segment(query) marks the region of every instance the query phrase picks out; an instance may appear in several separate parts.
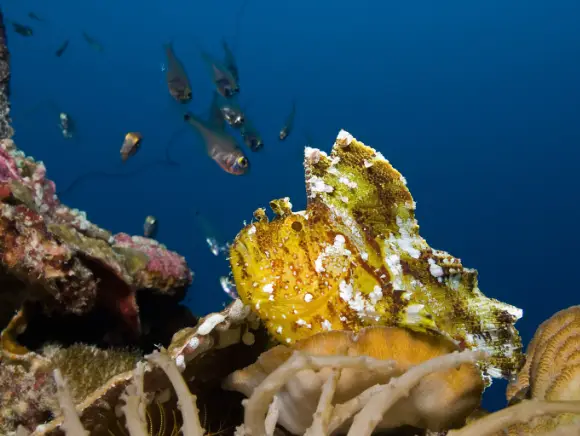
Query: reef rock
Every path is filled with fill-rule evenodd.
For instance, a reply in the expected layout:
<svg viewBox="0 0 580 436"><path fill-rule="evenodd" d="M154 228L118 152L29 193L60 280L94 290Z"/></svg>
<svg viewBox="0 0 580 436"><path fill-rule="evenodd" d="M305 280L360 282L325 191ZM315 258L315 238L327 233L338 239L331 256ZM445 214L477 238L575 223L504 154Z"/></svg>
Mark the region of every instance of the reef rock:
<svg viewBox="0 0 580 436"><path fill-rule="evenodd" d="M86 384L84 391L101 386L109 377L133 367L141 354L120 349L103 350L89 345L82 345L80 350L68 347L57 352L40 349L46 340L95 342L113 344L139 343L142 332L140 308L137 303L137 292L147 289L160 296L173 296L169 305L164 301L153 302L158 312L147 316L148 334L159 337L159 332L172 324L167 319L159 320L161 312L170 318L180 316L178 302L193 277L183 257L171 251L156 241L123 233L113 235L88 221L85 214L62 205L56 197L54 183L46 178L44 164L24 156L8 138L0 142L0 326L3 330L0 336L0 400L3 408L0 417L0 433L6 434L20 424L30 429L54 414L57 405L54 395L55 389L51 372L55 366L73 368L78 384L96 371L100 378ZM21 344L20 336L27 334L32 347ZM99 358L113 365L110 369L97 362ZM34 327L31 332L26 332L31 322ZM46 334L44 341L39 333Z"/></svg>
<svg viewBox="0 0 580 436"><path fill-rule="evenodd" d="M78 314L86 313L92 309L98 299L118 313L133 330L139 330L138 310L135 298L136 290L149 288L161 293L172 294L183 290L191 283L192 274L183 257L171 252L158 242L137 236L132 237L122 233L114 236L88 221L85 214L62 205L56 196L54 183L46 178L46 170L42 162L37 162L17 149L11 140L0 140L0 263L4 270L3 275L13 276L26 285L28 292L44 302L47 308ZM4 288L2 294L14 292Z"/></svg>
<svg viewBox="0 0 580 436"><path fill-rule="evenodd" d="M156 241L139 237L132 237L123 233L114 236L88 221L84 213L61 204L56 196L54 183L47 178L44 164L24 155L11 140L13 131L10 125L8 96L10 72L4 22L0 12L0 285L0 329L5 326L12 315L27 300L41 301L46 309L77 314L88 313L99 300L119 314L134 331L140 328L135 294L138 289L153 289L159 293L172 295L184 290L191 283L192 274L183 257L168 250Z"/></svg>
<svg viewBox="0 0 580 436"><path fill-rule="evenodd" d="M7 46L4 22L1 10L0 13L0 139L12 138L13 130L10 124L9 112L10 108L8 99L9 93L9 81L10 77L9 60L9 54Z"/></svg>
<svg viewBox="0 0 580 436"><path fill-rule="evenodd" d="M512 404L527 400L556 402L561 401L580 402L580 350L579 346L580 330L580 306L573 306L558 312L540 325L527 347L525 363L518 375L507 388L507 398ZM510 427L505 434L513 435L524 434L541 434L549 430L553 430L572 423L578 424L578 415L562 414L553 416L538 416L528 421Z"/></svg>
<svg viewBox="0 0 580 436"><path fill-rule="evenodd" d="M304 165L306 170L307 210L293 213L288 198L271 202L271 207L277 216L269 223L262 208L255 213L256 222L247 226L237 235L230 249L230 261L239 297L259 315L272 335L280 342L289 344L319 332L334 330L357 331L365 326L380 325L405 327L417 331L442 333L463 348L483 350L492 354L487 372L494 377L510 375L519 369L521 361L521 341L514 324L523 314L519 308L485 297L478 287L477 272L463 266L460 260L445 252L431 248L419 234L419 227L414 215L415 203L401 174L378 152L356 140L348 133L341 131L330 154L307 147Z"/></svg>
<svg viewBox="0 0 580 436"><path fill-rule="evenodd" d="M130 354L99 351L87 347L45 352L44 358L55 368L54 375L59 390L43 388L42 404L49 404L56 416L33 428L32 436L72 434L110 435L175 434L235 434L241 436L285 435L289 434L320 435L343 434L349 425L348 436L367 436L386 433L374 429L398 427L393 434L408 435L490 436L524 428L532 421L556 419L554 427L533 427L533 434L548 434L540 430L557 429L553 434L577 434L580 427L572 415L580 412L580 401L524 400L520 403L488 415L478 409L467 418L467 425L462 427L467 414L478 404L483 385L479 363L490 356L484 351L457 351L457 345L439 335L413 332L402 328L377 327L363 328L357 335L344 330L317 334L291 344L270 347L267 334L253 312L238 299L222 312L209 314L192 327L184 328L175 334L168 349L154 352L138 362L134 370L127 370L109 378L110 372L130 367L134 359ZM90 363L110 359L103 371L90 371ZM560 386L571 392L576 389L577 382L571 377ZM548 321L538 332L545 337L545 331L555 332ZM555 323L561 325L571 318L565 312ZM421 431L424 427L444 428L443 432ZM246 401L230 388L250 395ZM35 382L27 378L25 388ZM102 386L88 394L87 389ZM28 434L21 427L18 434ZM412 426L397 427L405 422ZM13 413L22 409L12 408Z"/></svg>
<svg viewBox="0 0 580 436"><path fill-rule="evenodd" d="M153 344L168 344L172 334L178 329L195 322L195 317L186 309L178 304L193 276L184 258L154 240L121 233L114 235L88 221L84 213L61 204L55 193L55 184L47 178L44 164L24 155L11 140L14 131L10 125L8 91L10 72L3 20L0 12L0 363L0 434L11 434L19 424L29 429L52 418L56 412L55 387L51 371L56 366L75 382L74 396L79 402L95 389L100 387L111 377L132 367Z"/></svg>
<svg viewBox="0 0 580 436"><path fill-rule="evenodd" d="M122 348L100 349L89 344L95 342L113 344L140 343L142 318L137 302L137 291L148 290L158 296L173 296L168 306L165 300L154 302L156 313L147 316L149 340L163 329L175 327L178 317L183 318L177 303L192 279L192 274L183 257L154 240L122 233L113 235L88 221L85 214L62 205L56 196L54 183L47 179L44 165L26 156L8 139L0 140L0 285L0 322L3 330L0 336L0 395L0 433L6 434L20 424L31 430L58 411L51 369L58 367L74 380L75 400L81 402L115 375L132 368L141 356L139 350L126 350ZM79 339L87 344L46 347L45 340L66 343ZM27 334L32 347L21 344L20 336ZM31 323L34 327L31 333L26 331Z"/></svg>
<svg viewBox="0 0 580 436"><path fill-rule="evenodd" d="M257 318L237 299L221 312L209 314L201 319L196 326L182 329L175 334L168 348L162 351L178 369L193 396L193 400L200 412L201 424L210 434L233 434L233 429L242 419L241 394L221 390L221 382L232 372L252 363L266 347L267 335ZM92 435L127 435L126 422L120 411L126 400L123 394L128 386L134 381L136 374L132 367L131 356L126 353L110 353L108 366L117 370L113 377L100 371L90 371L91 362L86 356L94 353L93 359L103 359L106 351L86 349L73 352L63 349L46 353L47 367L59 367L69 387L83 426ZM147 434L177 434L183 422L176 394L163 370L144 359L137 366L143 368L142 392L147 424ZM49 404L57 417L35 428L28 426L34 436L64 434L63 417L59 412L54 389L45 393L42 404ZM91 392L86 392L87 385L99 387ZM129 366L122 372L118 371Z"/></svg>

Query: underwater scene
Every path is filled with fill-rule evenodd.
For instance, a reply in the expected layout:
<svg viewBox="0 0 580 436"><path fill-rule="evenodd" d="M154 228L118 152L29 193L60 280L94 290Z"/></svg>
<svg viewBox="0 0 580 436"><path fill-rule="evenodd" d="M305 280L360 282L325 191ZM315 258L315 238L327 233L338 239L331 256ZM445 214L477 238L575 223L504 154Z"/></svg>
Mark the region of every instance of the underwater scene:
<svg viewBox="0 0 580 436"><path fill-rule="evenodd" d="M399 2L366 0L356 2L235 0L204 2L5 0L0 6L0 435L232 436L421 436L580 435L580 310L577 287L580 212L578 168L580 160L580 2L574 1Z"/></svg>

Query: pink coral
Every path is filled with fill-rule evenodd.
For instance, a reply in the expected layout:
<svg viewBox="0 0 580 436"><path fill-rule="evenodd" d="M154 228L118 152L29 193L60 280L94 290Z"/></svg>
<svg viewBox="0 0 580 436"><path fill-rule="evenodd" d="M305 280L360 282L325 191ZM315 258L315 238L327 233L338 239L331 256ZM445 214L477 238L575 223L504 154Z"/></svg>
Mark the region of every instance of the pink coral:
<svg viewBox="0 0 580 436"><path fill-rule="evenodd" d="M76 313L82 313L91 308L95 302L97 284L90 270L78 260L73 258L72 251L58 242L47 230L44 218L23 205L13 206L1 203L0 212L0 262L10 273L26 283L41 285L55 300L69 311Z"/></svg>
<svg viewBox="0 0 580 436"><path fill-rule="evenodd" d="M149 260L145 272L141 276L141 282L139 287L151 288L149 287L161 288L160 282L171 282L172 286L182 286L192 280L192 274L188 267L184 258L177 253L168 251L165 246L154 240L139 236L131 236L125 233L119 233L114 236L114 245L122 247L131 248L147 255Z"/></svg>
<svg viewBox="0 0 580 436"><path fill-rule="evenodd" d="M56 208L60 203L56 195L56 187L53 181L46 178L46 168L42 162L36 165L32 178L32 183L34 184L35 192L37 195L37 200L41 205L45 205L45 210L50 213L54 212Z"/></svg>
<svg viewBox="0 0 580 436"><path fill-rule="evenodd" d="M102 239L106 239L111 235L91 223L86 218L86 214L61 204L56 194L56 187L54 182L46 177L46 166L41 162L36 162L33 158L25 156L14 144L11 140L1 140L0 145L0 183L2 187L1 197L5 197L10 189L10 182L16 182L21 186L20 191L24 190L29 198L27 205L52 222L70 224L78 230L93 236L100 235ZM17 193L11 192L16 197L22 196L22 192Z"/></svg>
<svg viewBox="0 0 580 436"><path fill-rule="evenodd" d="M15 162L12 158L7 150L3 146L0 150L0 182L6 182L11 180L20 178L18 170Z"/></svg>
<svg viewBox="0 0 580 436"><path fill-rule="evenodd" d="M55 184L50 180L46 178L46 169L43 163L27 157L15 147L13 141L5 140L1 142L0 153L0 182L4 183L14 181L20 182L23 185L28 187L33 197L34 204L42 214L51 214L59 204L58 199L55 194Z"/></svg>

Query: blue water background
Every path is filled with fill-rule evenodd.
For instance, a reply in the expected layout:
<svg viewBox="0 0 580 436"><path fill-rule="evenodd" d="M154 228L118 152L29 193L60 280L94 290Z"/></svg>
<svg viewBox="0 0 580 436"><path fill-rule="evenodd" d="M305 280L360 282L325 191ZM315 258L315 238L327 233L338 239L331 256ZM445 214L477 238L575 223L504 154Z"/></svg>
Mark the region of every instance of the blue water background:
<svg viewBox="0 0 580 436"><path fill-rule="evenodd" d="M17 143L24 151L47 163L48 173L61 189L82 173L98 170L129 171L163 158L165 145L173 133L183 128L182 109L169 98L160 64L165 62L162 44L171 40L195 87L190 111L206 114L213 89L199 55L200 46L221 57L220 39L226 36L234 47L241 73L241 101L266 141L263 152L250 154L251 174L240 178L225 173L206 156L198 136L186 129L171 151L181 164L178 169L160 165L129 179L105 178L86 181L61 200L87 212L92 221L114 232L141 233L144 216L154 214L160 221L158 239L187 258L196 275L186 301L197 314L219 309L228 299L219 286L218 277L228 273L227 259L211 255L204 241L209 235L231 240L256 208L267 205L270 199L290 195L296 211L305 208L302 152L308 134L317 147L328 151L341 127L382 152L406 178L418 205L417 214L422 236L433 246L461 258L465 266L478 268L483 293L524 309L524 318L516 324L527 344L538 324L560 309L576 304L580 213L578 170L580 135L580 3L574 0L546 1L382 1L332 2L327 0L280 2L250 0L236 36L236 18L242 0L216 2L108 0L64 1L5 0L3 6L6 17L33 26L35 37L24 38L9 30L12 70L12 109ZM144 136L143 148L126 165L120 165L119 148L127 131L141 131ZM68 111L78 123L78 140L64 140L57 126L58 111ZM296 129L285 143L278 142L277 134L295 98L298 105ZM493 409L503 406L503 383L494 383L484 405ZM80 35L84 30L105 46L103 54L91 49ZM65 38L72 40L62 59L53 54ZM25 15L32 10L48 22L36 23ZM200 227L196 212L210 225Z"/></svg>

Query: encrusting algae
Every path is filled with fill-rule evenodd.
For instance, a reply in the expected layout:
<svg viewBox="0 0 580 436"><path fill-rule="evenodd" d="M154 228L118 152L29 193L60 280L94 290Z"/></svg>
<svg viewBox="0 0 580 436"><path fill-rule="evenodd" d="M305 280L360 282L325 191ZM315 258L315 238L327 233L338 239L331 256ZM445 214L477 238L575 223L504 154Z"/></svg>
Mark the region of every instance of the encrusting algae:
<svg viewBox="0 0 580 436"><path fill-rule="evenodd" d="M419 227L414 217L415 203L401 174L378 152L358 141L345 131L341 131L330 154L307 147L305 153L307 210L293 213L288 198L270 202L276 217L269 223L264 213L254 215L261 218L244 228L236 237L230 249L230 263L240 298L258 314L271 334L280 342L289 344L320 332L335 330L357 331L367 326L379 325L404 327L421 332L442 333L464 349L483 350L490 354L488 373L491 377L509 376L521 367L521 340L513 324L523 315L521 309L484 296L478 287L477 272L463 266L460 260L443 251L432 249L419 234Z"/></svg>

